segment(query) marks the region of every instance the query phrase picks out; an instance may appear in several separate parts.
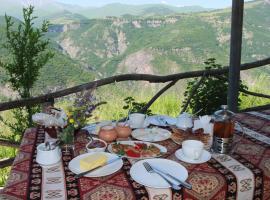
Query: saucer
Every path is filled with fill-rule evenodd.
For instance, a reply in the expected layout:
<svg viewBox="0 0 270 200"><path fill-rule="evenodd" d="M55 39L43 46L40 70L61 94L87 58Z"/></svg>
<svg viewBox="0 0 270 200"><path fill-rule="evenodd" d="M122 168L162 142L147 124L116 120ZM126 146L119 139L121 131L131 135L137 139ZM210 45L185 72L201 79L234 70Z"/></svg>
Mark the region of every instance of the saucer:
<svg viewBox="0 0 270 200"><path fill-rule="evenodd" d="M188 158L184 155L182 149L180 149L176 151L175 154L175 155L178 159L187 163L195 164L199 164L204 163L210 160L211 159L211 155L208 151L204 150L203 151L203 152L200 158L196 160Z"/></svg>

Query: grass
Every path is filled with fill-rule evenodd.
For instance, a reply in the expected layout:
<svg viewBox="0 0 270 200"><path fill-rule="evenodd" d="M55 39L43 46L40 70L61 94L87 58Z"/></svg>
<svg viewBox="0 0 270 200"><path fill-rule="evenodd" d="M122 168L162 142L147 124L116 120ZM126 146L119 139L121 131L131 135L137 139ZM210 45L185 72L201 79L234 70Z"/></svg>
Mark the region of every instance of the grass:
<svg viewBox="0 0 270 200"><path fill-rule="evenodd" d="M6 158L15 157L17 152L18 151L14 148L2 147L0 147L0 160ZM5 167L7 168L0 169L0 187L3 187L4 186L7 179L10 171L10 167Z"/></svg>

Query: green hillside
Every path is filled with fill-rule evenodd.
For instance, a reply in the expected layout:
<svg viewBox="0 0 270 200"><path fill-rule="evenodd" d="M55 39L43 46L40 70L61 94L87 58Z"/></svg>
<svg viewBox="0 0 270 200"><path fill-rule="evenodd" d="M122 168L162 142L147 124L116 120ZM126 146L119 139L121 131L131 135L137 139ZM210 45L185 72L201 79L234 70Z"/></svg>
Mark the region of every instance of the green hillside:
<svg viewBox="0 0 270 200"><path fill-rule="evenodd" d="M83 9L79 12L83 15L89 18L103 18L107 16L111 16L118 17L128 14L128 15L141 16L145 16L164 15L168 15L178 13L199 12L210 10L210 9L205 8L198 6L192 6L178 7L166 5L158 4L135 5L129 5L117 3L106 5L105 6L98 8L89 8Z"/></svg>
<svg viewBox="0 0 270 200"><path fill-rule="evenodd" d="M49 18L53 15L59 15L66 11L82 15L88 18L103 18L107 16L112 16L119 17L126 14L131 15L136 15L140 16L144 15L148 16L153 15L160 15L178 13L198 12L212 10L198 6L190 6L178 7L160 4L134 5L129 5L117 3L110 4L100 7L82 7L74 5L66 4L55 1L47 0L43 0L41 1L32 1L31 3L35 6L37 15L39 16L38 22L40 23L40 18ZM22 10L23 6L27 6L27 1L15 0L0 0L0 15L4 15L6 13L21 20L22 14Z"/></svg>
<svg viewBox="0 0 270 200"><path fill-rule="evenodd" d="M201 68L205 59L211 57L215 57L222 65L228 65L229 58L230 32L230 10L224 10L202 13L185 14L165 16L139 17L130 16L118 18L114 17L108 17L105 19L99 19L85 20L74 29L61 32L54 38L72 58L86 63L101 72L105 76L118 72L152 72L158 74L163 74L197 69ZM269 27L270 5L260 1L248 3L245 10L245 16L243 38L243 49L242 62L246 62L264 58L269 56L270 48L269 42L270 40ZM138 66L134 66L133 60L137 61ZM268 74L268 70L262 70Z"/></svg>

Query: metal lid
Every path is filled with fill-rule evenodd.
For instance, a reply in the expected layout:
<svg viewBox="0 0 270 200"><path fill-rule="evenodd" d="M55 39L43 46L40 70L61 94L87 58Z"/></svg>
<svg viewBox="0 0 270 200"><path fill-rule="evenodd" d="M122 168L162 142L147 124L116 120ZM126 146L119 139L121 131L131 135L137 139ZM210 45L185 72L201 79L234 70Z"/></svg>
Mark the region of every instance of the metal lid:
<svg viewBox="0 0 270 200"><path fill-rule="evenodd" d="M226 105L222 105L221 108L221 110L216 111L214 114L214 119L217 121L227 121L231 119L234 115L234 113L232 111L228 110L228 106Z"/></svg>

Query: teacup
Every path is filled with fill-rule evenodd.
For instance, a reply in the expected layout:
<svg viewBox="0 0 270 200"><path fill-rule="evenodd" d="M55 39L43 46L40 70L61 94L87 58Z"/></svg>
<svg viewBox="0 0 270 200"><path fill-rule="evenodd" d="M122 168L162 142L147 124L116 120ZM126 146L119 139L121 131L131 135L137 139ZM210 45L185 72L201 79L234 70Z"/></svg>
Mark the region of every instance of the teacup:
<svg viewBox="0 0 270 200"><path fill-rule="evenodd" d="M185 130L192 127L193 126L192 117L187 113L182 113L184 114L179 115L176 122L176 126L181 129Z"/></svg>
<svg viewBox="0 0 270 200"><path fill-rule="evenodd" d="M44 143L37 145L37 153L36 162L42 165L52 165L58 163L61 158L61 149L57 145L54 149L50 150L46 150L45 143Z"/></svg>
<svg viewBox="0 0 270 200"><path fill-rule="evenodd" d="M145 123L146 115L145 115L141 113L132 113L134 114L130 114L129 117L129 123L132 128L143 128Z"/></svg>
<svg viewBox="0 0 270 200"><path fill-rule="evenodd" d="M182 150L185 157L192 160L196 160L200 159L200 158L202 154L204 149L204 145L201 141L195 140L185 140L182 144Z"/></svg>

